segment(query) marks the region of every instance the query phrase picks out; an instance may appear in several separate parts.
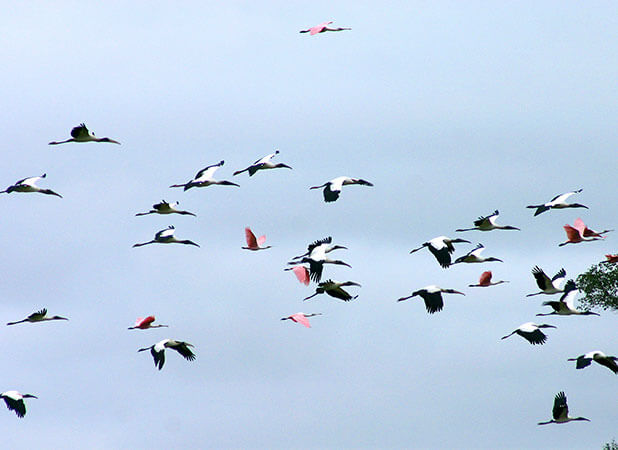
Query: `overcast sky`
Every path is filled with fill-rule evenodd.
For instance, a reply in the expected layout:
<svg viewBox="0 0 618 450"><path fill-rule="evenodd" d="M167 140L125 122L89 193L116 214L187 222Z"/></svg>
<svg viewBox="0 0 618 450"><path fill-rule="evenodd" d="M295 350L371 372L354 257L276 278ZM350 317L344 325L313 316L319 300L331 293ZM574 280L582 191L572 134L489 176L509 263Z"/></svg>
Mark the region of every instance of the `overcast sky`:
<svg viewBox="0 0 618 450"><path fill-rule="evenodd" d="M615 2L522 2L494 5L484 2L93 2L15 2L3 12L0 46L3 50L0 188L22 178L48 173L39 185L58 191L64 198L32 194L2 194L1 322L20 320L41 307L71 320L4 327L0 341L0 392L14 389L40 397L27 400L27 416L20 419L0 405L5 448L454 448L552 448L591 449L618 437L618 378L600 365L577 371L568 359L596 349L618 356L617 315L536 318L548 296L524 297L538 290L530 271L537 264L551 276L564 266L569 279L618 250L613 232L604 241L557 247L566 238L562 226L580 217L593 229L617 228L618 7ZM302 286L285 268L288 259L303 252L311 241L328 236L347 248L336 253L353 267L326 267L324 277L361 283L356 301L345 303L324 295L302 302L315 288ZM427 250L410 255L409 250L438 235L467 238L454 255L461 256L479 242L503 262L441 268ZM194 343L197 359L190 363L169 349L164 370L157 371L150 355L136 351L167 337ZM462 290L467 296L446 295L444 311L428 316L420 299L395 300L429 284ZM190 180L199 169L226 160L215 177L236 181L241 187L216 186L184 192L167 186ZM536 217L526 206L581 187L584 191L572 198L590 209L553 210ZM341 175L364 178L376 186L346 186L337 202L325 204L320 191L307 189ZM544 346L532 346L518 336L499 340L526 321L556 324ZM585 416L592 421L539 427L535 423L550 419L554 395L564 389L572 416ZM279 148L278 160L294 168L233 177L232 172ZM97 134L123 143L47 145L48 141L65 139L81 121ZM454 232L499 208L501 223L520 227L522 231ZM197 241L201 246L162 245L131 248L172 223L179 238ZM175 201L198 216L134 216L162 199ZM245 225L266 236L270 250L255 253L242 250ZM352 31L311 36L297 32L327 20ZM127 331L137 317L151 314L170 328ZM509 283L485 289L467 288L488 270ZM309 329L280 318L299 311L320 312Z"/></svg>

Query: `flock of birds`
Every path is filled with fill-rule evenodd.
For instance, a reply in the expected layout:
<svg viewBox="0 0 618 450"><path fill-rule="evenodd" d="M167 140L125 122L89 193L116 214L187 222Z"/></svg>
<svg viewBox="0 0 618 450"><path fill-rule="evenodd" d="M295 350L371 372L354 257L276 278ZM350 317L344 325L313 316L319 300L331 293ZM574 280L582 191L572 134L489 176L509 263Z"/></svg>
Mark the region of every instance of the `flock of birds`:
<svg viewBox="0 0 618 450"><path fill-rule="evenodd" d="M349 266L345 261L330 258L331 252L347 248L333 243L331 236L310 243L305 253L291 258L286 269L292 272L303 285L316 284L315 292L302 300L307 300L324 293L333 298L347 302L358 298L343 288L362 287L359 283L352 281L341 282L330 279L322 281L323 273L327 264ZM534 266L532 274L540 290L527 296L561 294L558 301L544 301L542 305L551 307L553 312L536 314L538 316L561 315L599 315L590 311L579 311L573 304L578 291L574 280L565 281L567 272L562 268L551 279L541 268ZM459 263L478 263L503 262L500 258L483 256L484 245L479 244L464 255L452 260L455 249L454 244L472 243L466 239L438 236L413 249L412 254L426 247L443 269ZM172 349L189 361L196 359L192 344L174 339L164 339L150 346L138 349L138 352L150 351L156 368L161 371L165 363L165 349ZM429 285L397 300L401 302L417 296L422 299L429 314L437 313L444 308L443 294L466 295L458 290ZM200 170L190 181L173 185L169 188L181 188L185 191L215 185L240 187L236 182L214 179L215 172L225 164L223 160ZM344 186L351 185L374 186L371 182L358 178L341 176L308 189L323 189L324 202L330 203L338 200ZM573 225L564 225L567 238L560 246L603 239L612 229L599 232L589 229L579 217ZM505 340L516 333L533 345L543 345L548 337L541 329L557 328L551 324L527 322L501 338ZM595 362L618 374L618 358L596 350L567 360L576 362L576 369L582 369ZM588 208L580 203L566 203L570 197L581 192L580 188L557 196L548 202L527 207L535 210L534 217L553 209ZM49 145L90 142L120 144L117 140L106 137L98 138L82 123L71 130L71 138L60 141L51 141ZM21 179L0 193L37 193L63 197L54 191L37 186L37 182L47 177L43 175ZM538 425L590 420L583 417L569 417L565 392L560 392L555 396L551 419ZM491 214L477 219L471 228L456 229L455 232L506 230L521 230L513 226L496 224L500 212L496 210ZM276 150L243 169L234 172L233 177L247 172L250 177L262 170L285 168L292 169L288 164L272 162L280 151ZM133 248L153 244L181 244L199 247L197 243L190 240L176 238L174 225L157 232L152 240L134 244ZM38 398L31 394L22 394L13 389L0 394L9 409L15 412L18 417L24 417L26 413L25 398ZM181 210L178 202L170 203L163 200L145 212L138 212L136 216L155 214L165 215L174 214L196 216L193 212ZM48 315L47 309L42 309L21 320L6 323L10 325L69 319L56 315ZM246 247L241 248L252 251L268 250L271 246L265 246L266 236L257 237L247 226L245 232ZM141 330L169 327L156 323L153 315L138 319L128 330ZM309 318L323 314L298 312L281 318L311 328ZM492 271L483 271L477 284L470 284L469 287L489 287L509 282L504 280L492 281ZM313 34L350 30L350 28L331 28L332 21L299 32ZM608 264L618 263L618 255L606 255Z"/></svg>

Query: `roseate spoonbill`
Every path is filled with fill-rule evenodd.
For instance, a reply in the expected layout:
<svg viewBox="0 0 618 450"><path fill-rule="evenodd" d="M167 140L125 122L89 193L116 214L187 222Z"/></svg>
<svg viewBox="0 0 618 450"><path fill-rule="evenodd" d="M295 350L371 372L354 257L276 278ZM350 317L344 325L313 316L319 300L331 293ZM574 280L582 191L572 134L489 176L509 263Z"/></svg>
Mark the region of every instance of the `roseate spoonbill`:
<svg viewBox="0 0 618 450"><path fill-rule="evenodd" d="M319 283L315 293L303 299L303 300L307 300L315 296L320 294L325 293L330 296L347 302L351 300L356 299L359 295L353 296L343 289L344 286L361 286L360 284L352 281L340 282L334 281L329 279L323 282Z"/></svg>
<svg viewBox="0 0 618 450"><path fill-rule="evenodd" d="M492 276L492 272L490 271L486 271L481 274L478 284L470 284L469 287L487 287L504 283L508 283L509 281L502 280L494 282L491 281Z"/></svg>
<svg viewBox="0 0 618 450"><path fill-rule="evenodd" d="M105 142L109 143L120 144L121 143L117 141L106 137L101 138L97 138L93 132L90 132L84 123L82 123L78 126L72 128L71 133L72 138L59 142L55 141L49 142L49 145L56 145L71 142L83 143L84 142Z"/></svg>
<svg viewBox="0 0 618 450"><path fill-rule="evenodd" d="M540 290L542 291L525 295L528 297L543 294L555 294L564 292L564 289L560 288L560 286L566 277L566 272L564 268L562 268L550 279L544 272L544 271L537 266L532 269L532 273Z"/></svg>
<svg viewBox="0 0 618 450"><path fill-rule="evenodd" d="M176 214L196 216L195 214L190 212L177 209L179 202L169 203L163 200L161 202L153 205L151 210L147 212L137 213L136 216L141 216L151 214Z"/></svg>
<svg viewBox="0 0 618 450"><path fill-rule="evenodd" d="M444 305L442 295L442 293L447 293L465 295L464 293L451 289L445 289L435 285L430 285L414 292L409 296L400 298L396 301L403 301L416 296L420 296L424 301L428 313L432 314L441 311Z"/></svg>
<svg viewBox="0 0 618 450"><path fill-rule="evenodd" d="M310 282L310 278L309 269L304 266L300 265L294 265L296 266L284 269L286 271L293 271L299 282L305 285L309 285Z"/></svg>
<svg viewBox="0 0 618 450"><path fill-rule="evenodd" d="M566 423L572 421L590 421L589 419L582 417L568 417L568 408L566 394L562 391L555 396L552 412L553 419L549 421L545 422L540 422L536 425L544 425L552 423Z"/></svg>
<svg viewBox="0 0 618 450"><path fill-rule="evenodd" d="M565 285L564 292L558 301L547 301L543 302L543 306L551 306L554 310L550 313L540 313L536 316L561 315L594 315L599 316L599 314L591 311L579 311L574 306L574 299L578 292L576 284L573 280L568 280Z"/></svg>
<svg viewBox="0 0 618 450"><path fill-rule="evenodd" d="M248 170L249 176L253 176L257 172L260 170L263 170L279 168L285 168L292 169L291 167L285 164L281 163L273 163L271 160L280 152L277 149L274 153L267 155L260 159L256 161L248 167L242 170L235 171L232 176L235 176L244 172Z"/></svg>
<svg viewBox="0 0 618 450"><path fill-rule="evenodd" d="M512 226L507 225L505 226L497 225L496 220L499 214L499 210L495 210L493 214L486 216L480 216L477 220L473 222L475 228L460 229L454 230L457 232L461 232L474 230L485 231L489 231L497 229L506 230L520 230L519 228Z"/></svg>
<svg viewBox="0 0 618 450"><path fill-rule="evenodd" d="M224 185L235 186L239 187L239 185L235 183L228 181L219 181L214 179L213 176L217 169L225 164L223 160L216 164L208 166L201 170L195 175L194 179L186 183L182 184L175 184L170 186L170 188L177 187L183 187L185 191L193 187L205 187L213 185Z"/></svg>
<svg viewBox="0 0 618 450"><path fill-rule="evenodd" d="M289 316L281 318L281 320L291 320L294 322L299 323L308 328L311 328L308 318L313 316L322 315L322 313L317 313L307 314L302 312L298 312Z"/></svg>
<svg viewBox="0 0 618 450"><path fill-rule="evenodd" d="M457 258L453 264L462 263L472 263L495 262L503 262L502 260L494 257L484 257L480 256L481 252L484 250L484 246L479 243L476 247L465 255L461 257Z"/></svg>
<svg viewBox="0 0 618 450"><path fill-rule="evenodd" d="M241 247L244 249L255 251L271 248L271 246L262 246L266 240L266 236L264 235L257 238L253 233L249 227L245 227L245 234L247 245L247 247Z"/></svg>
<svg viewBox="0 0 618 450"><path fill-rule="evenodd" d="M540 205L530 205L526 208L536 208L534 216L536 216L550 209L579 208L584 208L588 209L588 207L584 205L576 203L569 204L565 202L569 197L582 191L582 189L577 190L569 192L558 195L548 202Z"/></svg>
<svg viewBox="0 0 618 450"><path fill-rule="evenodd" d="M23 418L26 413L26 408L24 400L26 398L38 398L37 396L30 394L22 394L15 390L7 391L0 394L0 398L4 399L6 405L9 410L14 411L19 418Z"/></svg>
<svg viewBox="0 0 618 450"><path fill-rule="evenodd" d="M547 339L547 335L546 335L539 329L544 328L556 328L555 326L547 324L535 324L531 322L528 322L521 325L515 330L511 333L507 335L502 337L501 339L505 339L513 335L513 334L517 334L527 340L530 344L535 345L541 345L545 343Z"/></svg>
<svg viewBox="0 0 618 450"><path fill-rule="evenodd" d="M601 235L614 230L606 230L600 233L598 233L586 227L586 226L582 220L579 218L575 220L574 226L573 226L567 224L563 227L566 233L567 237L567 241L560 243L559 246L563 246L571 243L575 243L586 242L604 239L604 236Z"/></svg>
<svg viewBox="0 0 618 450"><path fill-rule="evenodd" d="M419 247L410 251L410 254L415 252L425 247L427 247L439 263L441 267L448 268L451 264L451 254L455 251L453 244L456 243L469 243L471 242L463 239L451 239L445 236L439 236L424 243Z"/></svg>
<svg viewBox="0 0 618 450"><path fill-rule="evenodd" d="M309 244L307 248L307 252L301 255L293 257L293 260L302 258L308 256L310 257L313 254L325 253L329 253L334 250L339 249L346 249L348 248L343 246L337 245L328 245L332 243L332 238L330 235L329 237L314 241L313 243Z"/></svg>
<svg viewBox="0 0 618 450"><path fill-rule="evenodd" d="M36 182L46 177L45 173L40 176L25 178L18 181L14 184L3 191L0 191L0 193L9 193L13 192L30 193L38 193L57 196L61 198L63 197L61 195L49 189L43 189L37 186L36 187Z"/></svg>
<svg viewBox="0 0 618 450"><path fill-rule="evenodd" d="M594 231L587 227L581 218L577 218L574 223L573 227L580 231L581 235L584 237L596 237L605 238L601 235L614 231L613 229L607 230L600 232Z"/></svg>
<svg viewBox="0 0 618 450"><path fill-rule="evenodd" d="M155 237L153 240L143 243L137 243L132 246L134 247L138 247L155 243L167 244L172 243L176 243L196 246L199 247L199 245L189 240L180 240L176 239L174 235L175 227L170 225L166 229L158 231L155 235Z"/></svg>
<svg viewBox="0 0 618 450"><path fill-rule="evenodd" d="M135 322L134 326L128 328L129 330L136 329L147 329L164 327L168 327L168 325L156 324L158 325L152 325L152 324L155 320L155 316L147 316L149 317L141 318L137 318L136 322Z"/></svg>
<svg viewBox="0 0 618 450"><path fill-rule="evenodd" d="M310 189L317 189L324 188L323 193L325 203L326 202L333 202L337 200L341 192L343 186L348 185L353 185L355 184L369 186L373 186L373 184L365 180L356 178L352 178L344 176L340 176L329 181L321 185L317 186L310 187Z"/></svg>
<svg viewBox="0 0 618 450"><path fill-rule="evenodd" d="M328 27L328 25L332 24L332 21L328 21L323 23L307 29L299 31L299 33L310 33L310 35L313 35L326 32L328 31L335 32L347 30L351 30L351 28L344 28L340 27L334 28Z"/></svg>
<svg viewBox="0 0 618 450"><path fill-rule="evenodd" d="M149 350L154 359L155 368L156 367L161 370L165 362L165 349L169 348L176 351L188 361L192 361L195 359L195 355L189 347L193 347L193 345L186 342L169 339L164 339L149 347L139 349L138 352Z"/></svg>
<svg viewBox="0 0 618 450"><path fill-rule="evenodd" d="M13 325L26 322L34 323L39 322L54 320L70 320L67 318L55 315L53 316L47 316L47 310L48 309L44 308L40 310L31 314L23 320L12 322L7 323L7 325Z"/></svg>
<svg viewBox="0 0 618 450"><path fill-rule="evenodd" d="M606 256L605 254L606 260L601 262L601 263L608 264L618 263L618 254L607 254Z"/></svg>
<svg viewBox="0 0 618 450"><path fill-rule="evenodd" d="M618 358L614 356L610 356L606 355L602 352L597 350L589 352L576 358L571 358L567 361L576 361L576 369L582 369L589 366L593 360L594 361L601 365L606 367L611 370L614 374L618 374Z"/></svg>

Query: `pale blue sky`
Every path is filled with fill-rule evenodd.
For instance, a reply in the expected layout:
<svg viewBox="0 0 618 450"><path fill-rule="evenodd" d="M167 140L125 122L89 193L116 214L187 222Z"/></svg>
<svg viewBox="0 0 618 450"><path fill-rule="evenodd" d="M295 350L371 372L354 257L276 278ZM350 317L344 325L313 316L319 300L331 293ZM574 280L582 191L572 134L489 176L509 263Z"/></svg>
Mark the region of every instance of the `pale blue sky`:
<svg viewBox="0 0 618 450"><path fill-rule="evenodd" d="M616 228L618 6L613 2L520 2L496 5L475 2L102 2L19 2L4 11L0 44L4 51L0 88L3 97L1 189L21 178L48 173L41 184L63 194L63 199L31 194L2 195L2 322L17 320L43 307L71 321L6 327L0 340L1 388L36 394L23 421L0 405L6 448L564 448L591 449L617 437L617 378L599 365L578 371L565 360L595 349L618 355L616 316L536 318L544 298L524 298L537 289L529 270L536 264L552 274L564 266L570 279L618 248L612 233L605 241L557 248L565 238L562 226L580 217L594 229ZM312 291L282 269L312 241L329 235L350 249L338 255L353 267L326 268L326 277L360 282L359 299L347 304L323 295L302 303ZM461 233L506 262L441 269L427 250L409 256L409 250L438 235L456 236L455 230L499 208L501 223L520 227L522 232ZM292 169L232 177L241 188L215 186L183 192L167 186L189 180L199 169L224 159L216 178L223 179L276 148ZM190 363L171 353L161 373L139 349L169 337L194 343L197 359ZM420 300L395 301L430 283L465 291L466 296L446 296L444 311L428 316ZM555 325L545 346L533 347L518 337L499 340L522 323L539 319ZM591 209L552 211L535 218L525 207L582 187L576 199ZM324 204L321 192L307 189L341 175L368 179L375 187L347 186L336 204ZM564 389L572 413L593 421L537 428L536 422L550 418L554 394ZM46 142L63 139L82 121L99 136L117 138L123 145L79 144L51 147ZM130 247L173 223L179 237L196 241L202 247L168 246ZM199 217L133 216L162 199L176 201ZM253 254L242 250L245 225L266 236L271 249ZM511 283L481 290L466 288L486 269ZM327 20L353 31L309 36L297 31ZM309 330L279 318L299 311L322 312ZM136 317L153 313L168 329L128 331ZM473 247L459 245L457 257Z"/></svg>

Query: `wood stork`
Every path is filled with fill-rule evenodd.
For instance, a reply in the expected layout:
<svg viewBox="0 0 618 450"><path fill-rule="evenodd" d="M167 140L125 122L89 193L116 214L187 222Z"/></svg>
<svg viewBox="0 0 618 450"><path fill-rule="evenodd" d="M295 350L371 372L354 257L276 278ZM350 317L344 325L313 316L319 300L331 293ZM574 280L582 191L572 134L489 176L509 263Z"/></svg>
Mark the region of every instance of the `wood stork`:
<svg viewBox="0 0 618 450"><path fill-rule="evenodd" d="M294 265L296 266L284 269L284 271L293 271L299 282L307 286L310 282L310 277L309 270L307 267L300 265Z"/></svg>
<svg viewBox="0 0 618 450"><path fill-rule="evenodd" d="M321 185L317 186L310 187L310 189L317 189L324 188L323 193L325 203L326 202L333 202L337 200L341 192L343 186L348 185L353 185L355 184L367 186L373 186L373 184L365 180L356 178L352 178L345 176L340 176L329 181Z"/></svg>
<svg viewBox="0 0 618 450"><path fill-rule="evenodd" d="M537 316L560 315L594 315L599 316L599 314L591 311L579 311L574 306L574 299L578 292L576 284L573 280L568 280L565 285L564 292L558 301L547 301L543 302L543 306L551 306L554 310L550 313L542 313L536 314Z"/></svg>
<svg viewBox="0 0 618 450"><path fill-rule="evenodd" d="M4 399L6 405L9 410L14 411L19 418L23 418L26 413L26 408L24 400L26 398L38 398L37 396L30 394L22 394L15 390L12 390L0 393L0 398Z"/></svg>
<svg viewBox="0 0 618 450"><path fill-rule="evenodd" d="M492 272L490 271L486 271L481 274L478 284L470 284L469 287L487 287L504 283L508 283L509 281L502 280L493 282L491 281L492 277Z"/></svg>
<svg viewBox="0 0 618 450"><path fill-rule="evenodd" d="M193 347L193 345L186 342L169 339L164 339L149 347L139 349L138 352L150 350L150 352L154 359L155 368L156 367L161 370L165 362L165 349L168 348L176 351L188 361L192 361L195 359L195 355L189 347Z"/></svg>
<svg viewBox="0 0 618 450"><path fill-rule="evenodd" d="M545 343L547 339L547 335L546 335L539 329L544 328L556 328L555 326L547 324L535 324L531 322L528 322L521 325L515 330L511 333L507 335L502 337L501 339L505 339L513 335L513 334L517 334L527 340L530 344L535 345L541 345Z"/></svg>
<svg viewBox="0 0 618 450"><path fill-rule="evenodd" d="M49 142L49 145L56 145L71 142L83 143L86 142L104 142L108 143L121 144L117 141L106 137L101 138L97 138L93 132L90 132L84 123L82 123L78 126L72 128L71 133L72 138L59 142L55 141Z"/></svg>
<svg viewBox="0 0 618 450"><path fill-rule="evenodd" d="M293 260L287 264L294 265L309 263L310 279L318 283L321 279L324 264L328 264L343 265L348 267L352 267L343 261L331 259L327 257L327 253L337 249L346 249L346 247L335 245L330 245L332 242L332 237L328 237L320 240L317 240L308 246L308 251L304 254L293 258Z"/></svg>
<svg viewBox="0 0 618 450"><path fill-rule="evenodd" d="M256 237L249 227L245 227L245 234L247 245L247 247L241 247L244 249L255 251L271 248L271 246L262 246L266 240L266 236L263 235L256 239Z"/></svg>
<svg viewBox="0 0 618 450"><path fill-rule="evenodd" d="M588 242L591 241L605 239L603 235L614 230L605 230L601 232L597 232L588 228L582 220L578 217L575 221L573 226L567 224L563 227L567 236L567 241L559 244L559 246L563 246L572 243Z"/></svg>
<svg viewBox="0 0 618 450"><path fill-rule="evenodd" d="M158 231L155 235L154 239L150 241L142 243L137 243L132 246L134 247L138 247L155 243L167 244L172 243L176 243L195 246L199 247L199 245L192 241L188 240L180 240L176 239L174 235L175 227L170 225L166 229Z"/></svg>
<svg viewBox="0 0 618 450"><path fill-rule="evenodd" d="M301 255L293 257L292 260L300 259L304 257L309 256L315 251L315 254L322 253L320 252L329 253L334 250L341 249L347 249L347 247L339 245L330 245L332 242L332 238L330 235L329 237L317 240L307 246L307 252Z"/></svg>
<svg viewBox="0 0 618 450"><path fill-rule="evenodd" d="M43 189L37 186L36 187L36 182L46 177L45 173L40 176L25 178L18 181L14 184L10 186L5 190L0 192L0 194L3 193L19 192L24 193L38 193L57 196L61 198L63 197L61 195L49 189Z"/></svg>
<svg viewBox="0 0 618 450"><path fill-rule="evenodd" d="M536 209L534 216L537 216L542 213L551 209L578 208L584 208L588 209L588 207L584 205L576 203L566 203L566 200L573 195L581 192L583 190L581 189L569 192L558 195L548 202L543 204L537 205L530 205L526 207Z"/></svg>
<svg viewBox="0 0 618 450"><path fill-rule="evenodd" d="M137 318L135 323L134 326L128 328L129 330L136 329L147 329L164 327L168 327L168 325L159 324L155 325L151 324L156 320L154 316L147 316L149 317L141 318Z"/></svg>
<svg viewBox="0 0 618 450"><path fill-rule="evenodd" d="M606 256L605 254L606 260L601 262L601 263L606 264L611 264L618 263L618 254L607 254Z"/></svg>
<svg viewBox="0 0 618 450"><path fill-rule="evenodd" d="M322 313L315 313L307 314L302 312L298 312L289 316L281 318L281 320L292 320L292 321L300 324L308 328L311 328L308 318L313 316L322 315Z"/></svg>
<svg viewBox="0 0 618 450"><path fill-rule="evenodd" d="M496 220L499 214L499 210L495 210L493 214L486 216L480 216L477 220L473 222L475 228L458 229L454 231L461 232L474 230L485 231L489 231L497 229L504 230L520 230L519 228L512 226L507 225L503 226L496 224Z"/></svg>
<svg viewBox="0 0 618 450"><path fill-rule="evenodd" d="M495 262L503 262L502 260L494 257L484 257L480 256L481 252L484 250L484 246L479 243L476 247L465 255L461 257L457 258L453 264L462 263L472 263Z"/></svg>
<svg viewBox="0 0 618 450"><path fill-rule="evenodd" d="M48 309L44 308L40 310L31 314L27 317L25 319L14 322L7 323L7 325L13 325L26 322L34 323L46 321L57 320L70 320L67 318L55 315L53 316L47 316L47 310Z"/></svg>
<svg viewBox="0 0 618 450"><path fill-rule="evenodd" d="M315 296L320 294L325 293L330 296L347 302L357 298L358 295L353 296L343 289L343 287L348 286L361 286L360 284L352 281L340 282L334 281L329 279L323 282L319 283L315 293L303 299L303 300L307 300Z"/></svg>
<svg viewBox="0 0 618 450"><path fill-rule="evenodd" d="M424 243L419 247L410 251L410 254L420 250L425 247L431 252L439 263L441 267L448 268L451 264L451 254L455 251L453 244L456 243L469 243L471 242L463 239L451 239L446 236L439 236Z"/></svg>
<svg viewBox="0 0 618 450"><path fill-rule="evenodd" d="M271 161L275 156L279 154L279 150L276 150L275 152L265 156L258 160L248 167L242 170L235 171L232 176L235 176L242 173L247 171L251 177L260 170L263 170L279 168L285 168L292 169L291 167L285 164L281 163L274 163Z"/></svg>
<svg viewBox="0 0 618 450"><path fill-rule="evenodd" d="M217 164L211 165L206 167L198 172L192 180L186 183L182 184L175 184L170 186L170 188L179 187L183 187L185 191L193 187L205 187L213 185L222 185L235 186L239 187L239 185L235 183L228 181L219 181L214 179L213 176L217 169L225 164L223 160Z"/></svg>
<svg viewBox="0 0 618 450"><path fill-rule="evenodd" d="M351 28L344 28L340 27L332 28L328 26L334 22L328 21L312 27L304 30L299 31L299 33L310 33L310 35L313 35L329 31L331 32L335 32L347 30L351 30Z"/></svg>
<svg viewBox="0 0 618 450"><path fill-rule="evenodd" d="M568 408L566 394L562 391L555 396L552 412L553 419L549 421L545 422L539 422L538 425L544 425L552 423L566 423L572 421L590 421L589 419L582 417L568 417Z"/></svg>
<svg viewBox="0 0 618 450"><path fill-rule="evenodd" d="M137 213L136 216L141 216L151 214L176 214L196 216L195 214L187 211L177 209L179 202L168 203L164 199L161 202L153 205L151 210L147 212Z"/></svg>
<svg viewBox="0 0 618 450"><path fill-rule="evenodd" d="M548 294L550 295L564 292L564 289L559 287L566 278L566 272L564 268L562 268L550 279L544 272L544 271L537 266L532 269L532 273L540 290L542 291L525 295L528 297L544 294Z"/></svg>
<svg viewBox="0 0 618 450"><path fill-rule="evenodd" d="M606 367L611 370L614 374L618 374L618 358L615 356L610 356L606 355L602 352L597 350L589 352L576 358L571 358L567 361L576 361L576 369L582 369L589 366L593 360L594 361L599 364Z"/></svg>
<svg viewBox="0 0 618 450"><path fill-rule="evenodd" d="M409 296L400 298L396 301L403 301L411 298L415 296L420 296L423 300L425 304L427 312L431 314L441 311L444 305L442 295L442 293L447 293L465 295L464 293L451 289L445 289L435 285L430 285L414 292Z"/></svg>

